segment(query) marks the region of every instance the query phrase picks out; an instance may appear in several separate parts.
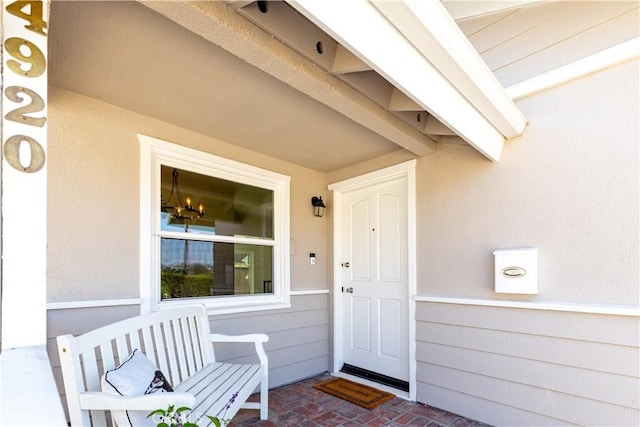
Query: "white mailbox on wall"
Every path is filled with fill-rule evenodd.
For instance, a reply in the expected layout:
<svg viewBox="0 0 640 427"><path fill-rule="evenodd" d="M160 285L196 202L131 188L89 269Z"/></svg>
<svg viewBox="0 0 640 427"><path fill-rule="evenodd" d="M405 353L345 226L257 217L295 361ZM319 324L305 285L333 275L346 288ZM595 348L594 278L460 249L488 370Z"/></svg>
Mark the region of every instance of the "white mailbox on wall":
<svg viewBox="0 0 640 427"><path fill-rule="evenodd" d="M537 248L520 248L516 249L507 249L494 251L495 263L495 293L501 293L524 294L538 294L538 281Z"/></svg>

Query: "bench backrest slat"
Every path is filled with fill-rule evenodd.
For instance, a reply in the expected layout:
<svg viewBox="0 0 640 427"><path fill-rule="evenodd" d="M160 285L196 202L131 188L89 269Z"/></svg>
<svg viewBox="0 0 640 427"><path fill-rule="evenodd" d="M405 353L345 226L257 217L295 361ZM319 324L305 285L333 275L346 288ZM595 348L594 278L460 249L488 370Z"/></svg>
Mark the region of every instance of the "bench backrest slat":
<svg viewBox="0 0 640 427"><path fill-rule="evenodd" d="M116 346L118 357L120 363L125 360L130 353L130 349L128 347L126 336L127 335L122 335L118 337L117 337L115 341L116 342Z"/></svg>
<svg viewBox="0 0 640 427"><path fill-rule="evenodd" d="M187 368L188 368L187 377L192 376L197 370L195 363L195 357L193 345L192 346L194 336L192 336L191 331L189 327L190 319L185 317L184 319L180 319L177 323L177 327L181 330L182 337L185 342L184 346L186 362Z"/></svg>
<svg viewBox="0 0 640 427"><path fill-rule="evenodd" d="M193 338L194 346L194 353L196 369L199 370L203 367L202 343L199 337L198 326L196 318L189 321L189 325L190 333Z"/></svg>
<svg viewBox="0 0 640 427"><path fill-rule="evenodd" d="M171 324L171 330L173 338L173 344L175 345L170 348L175 349L179 365L182 369L180 370L181 382L189 376L187 362L186 364L185 357L184 342L181 328L179 322L173 321Z"/></svg>
<svg viewBox="0 0 640 427"><path fill-rule="evenodd" d="M119 366L135 348L140 349L165 375L173 386L177 385L209 363L214 361L207 313L204 306L193 306L155 312L114 323L76 337L66 335L58 337L58 344L62 370L70 417L73 425L106 425L105 411L92 411L90 420L87 411L81 411L78 399L78 395L86 391L101 391L101 377L105 371Z"/></svg>
<svg viewBox="0 0 640 427"><path fill-rule="evenodd" d="M112 343L108 342L103 344L99 347L100 349L103 372L105 372L116 367L116 362L113 354Z"/></svg>
<svg viewBox="0 0 640 427"><path fill-rule="evenodd" d="M178 367L179 363L176 357L175 346L175 341L173 338L173 332L170 323L164 323L158 326L158 330L161 332L160 337L161 342L166 354L168 364L172 379L172 384L177 384L181 382L180 370Z"/></svg>
<svg viewBox="0 0 640 427"><path fill-rule="evenodd" d="M95 348L84 352L82 358L82 363L84 371L84 377L87 390L100 390L101 388L100 381L101 373L98 367ZM104 411L91 411L92 425L97 426L106 426L106 415Z"/></svg>
<svg viewBox="0 0 640 427"><path fill-rule="evenodd" d="M142 331L142 346L145 353L152 361L156 362L156 366L158 366L161 371L165 372L169 371L167 369L165 358L161 358L162 363L156 359L153 349L154 349L153 340L150 328L144 328Z"/></svg>
<svg viewBox="0 0 640 427"><path fill-rule="evenodd" d="M157 362L156 366L160 368L165 375L168 375L168 378L172 384L176 384L172 377L175 366L170 366L164 348L165 343L162 334L160 323L155 323L150 328L152 339L152 343L150 348L154 350L154 354L151 358L155 357Z"/></svg>
<svg viewBox="0 0 640 427"><path fill-rule="evenodd" d="M130 334L129 335L130 345L132 349L139 349L142 351L143 349L140 344L139 331L135 331Z"/></svg>

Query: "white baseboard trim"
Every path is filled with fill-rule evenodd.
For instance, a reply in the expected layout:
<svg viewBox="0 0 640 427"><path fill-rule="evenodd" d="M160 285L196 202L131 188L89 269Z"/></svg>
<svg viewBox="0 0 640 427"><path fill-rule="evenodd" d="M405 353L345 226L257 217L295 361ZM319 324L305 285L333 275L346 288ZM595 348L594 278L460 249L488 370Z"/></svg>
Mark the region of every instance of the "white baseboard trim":
<svg viewBox="0 0 640 427"><path fill-rule="evenodd" d="M54 302L47 302L47 310L58 310L69 309L88 308L103 307L122 306L139 305L143 302L141 298L123 298L119 299L113 299L91 300L76 301Z"/></svg>
<svg viewBox="0 0 640 427"><path fill-rule="evenodd" d="M511 308L537 310L556 311L595 314L640 317L640 308L636 307L628 306L565 303L545 302L527 302L496 300L441 297L424 295L417 295L414 301L421 302L446 304L469 305L491 307Z"/></svg>
<svg viewBox="0 0 640 427"><path fill-rule="evenodd" d="M329 294L329 290L327 289L320 289L316 290L308 290L290 291L290 295L293 296L315 295L322 294Z"/></svg>
<svg viewBox="0 0 640 427"><path fill-rule="evenodd" d="M515 101L542 91L571 81L584 76L632 59L640 56L640 37L639 37L566 65L550 71L528 80L513 85L505 89L507 94Z"/></svg>
<svg viewBox="0 0 640 427"><path fill-rule="evenodd" d="M121 298L119 299L109 299L91 300L75 301L53 302L47 303L47 310L62 310L67 309L90 308L103 307L124 306L139 305L143 302L141 298ZM329 289L319 289L317 290L309 290L291 291L290 296L299 296L325 294L329 294Z"/></svg>

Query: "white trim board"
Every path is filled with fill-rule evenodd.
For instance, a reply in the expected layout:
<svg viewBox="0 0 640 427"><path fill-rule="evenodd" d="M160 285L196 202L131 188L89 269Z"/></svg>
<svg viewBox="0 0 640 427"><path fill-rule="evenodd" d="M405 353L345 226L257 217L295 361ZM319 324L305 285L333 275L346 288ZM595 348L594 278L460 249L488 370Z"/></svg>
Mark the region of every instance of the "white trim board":
<svg viewBox="0 0 640 427"><path fill-rule="evenodd" d="M502 107L497 115L495 99L488 100L474 82L484 82L495 78L485 66L484 75L466 79L473 93L469 93L466 87L457 87L449 80L459 72L466 73L469 66L460 67L458 62L473 63L477 53L464 39L464 35L438 0L410 1L413 6L422 8L429 6L430 22L437 24L428 29L438 37L427 37L431 41L429 49L423 49L431 56L425 57L423 52L416 48L397 27L398 22L409 22L412 28L419 30L425 22L417 18L423 14L416 9L407 9L407 3L384 2L352 1L335 2L329 1L298 0L288 2L295 9L323 30L384 78L435 117L490 160L499 162L506 136L498 130L498 125L490 120L488 116L501 116L499 121L505 122ZM519 119L520 124L506 127L524 128L524 117L510 100L504 103ZM439 42L443 40L451 41L453 36L458 40L457 47L464 49L452 55L447 50L451 43L444 45ZM481 105L490 104L492 112L487 116ZM412 35L415 39L425 42L425 33ZM394 23L377 8L382 8L393 17ZM482 99L481 104L474 104L468 99ZM353 26L353 17L357 17L359 25ZM360 28L368 28L372 31L363 32ZM444 71L440 71L435 64L439 65Z"/></svg>
<svg viewBox="0 0 640 427"><path fill-rule="evenodd" d="M315 290L303 290L293 291L293 289L290 293L291 296L297 296L314 295L325 294L329 294L330 291L327 289L319 289Z"/></svg>
<svg viewBox="0 0 640 427"><path fill-rule="evenodd" d="M122 298L118 299L87 300L71 301L49 302L47 304L47 310L57 310L85 308L107 307L140 305L142 302L142 298ZM307 290L291 291L290 296L299 296L325 294L329 294L329 289L317 289L315 290Z"/></svg>
<svg viewBox="0 0 640 427"><path fill-rule="evenodd" d="M422 295L416 295L415 300L417 302L439 303L444 304L470 305L479 306L524 309L581 313L610 315L640 317L640 308L629 306L601 305L591 304L564 303L548 302L528 302L497 300L493 300L462 298L441 297Z"/></svg>
<svg viewBox="0 0 640 427"><path fill-rule="evenodd" d="M67 309L88 308L103 307L126 306L139 305L143 302L141 298L119 298L119 299L85 300L75 301L47 302L47 310L60 310Z"/></svg>
<svg viewBox="0 0 640 427"><path fill-rule="evenodd" d="M584 76L607 68L632 59L640 57L640 37L639 37L602 51L582 59L542 74L538 76L511 86L506 89L507 94L514 100L518 100L537 93L563 84Z"/></svg>

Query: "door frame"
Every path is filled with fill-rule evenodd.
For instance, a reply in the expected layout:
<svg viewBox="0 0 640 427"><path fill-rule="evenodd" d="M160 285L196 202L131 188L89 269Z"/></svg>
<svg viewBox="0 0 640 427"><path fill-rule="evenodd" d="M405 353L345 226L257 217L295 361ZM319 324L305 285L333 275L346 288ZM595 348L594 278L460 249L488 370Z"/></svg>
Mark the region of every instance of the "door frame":
<svg viewBox="0 0 640 427"><path fill-rule="evenodd" d="M343 327L344 323L341 285L341 264L345 260L342 252L343 198L344 194L352 191L361 189L387 181L400 178L406 178L407 196L407 305L409 335L408 341L409 363L409 393L405 397L412 401L416 401L416 336L415 313L415 297L417 289L416 264L416 159L402 163L331 184L327 188L333 192L333 358L332 374L337 374L343 365L344 359ZM397 396L402 396L402 392L397 392Z"/></svg>

